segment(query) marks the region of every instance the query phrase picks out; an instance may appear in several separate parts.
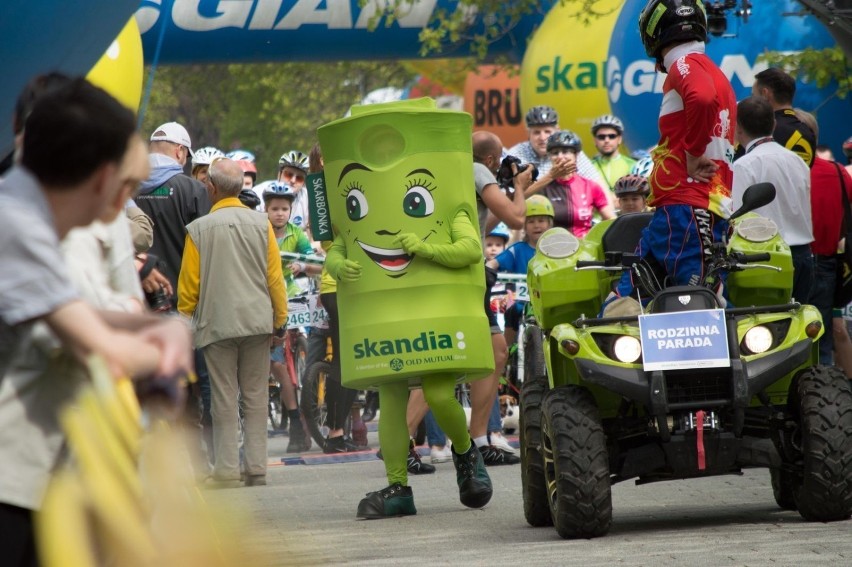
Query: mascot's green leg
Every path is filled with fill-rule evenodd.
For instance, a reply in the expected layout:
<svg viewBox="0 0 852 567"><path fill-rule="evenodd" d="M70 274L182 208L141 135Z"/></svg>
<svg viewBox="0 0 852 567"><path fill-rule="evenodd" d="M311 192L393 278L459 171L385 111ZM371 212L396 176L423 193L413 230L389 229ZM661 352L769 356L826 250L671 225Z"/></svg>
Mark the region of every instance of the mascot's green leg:
<svg viewBox="0 0 852 567"><path fill-rule="evenodd" d="M360 518L375 519L416 514L412 490L407 484L407 461L409 446L409 437L406 421L406 412L409 392L407 382L380 385L381 414L379 422L379 438L389 486L379 491L369 493L359 504L356 516Z"/></svg>
<svg viewBox="0 0 852 567"><path fill-rule="evenodd" d="M456 470L461 502L467 507L480 508L486 505L490 500L493 492L490 478L486 470L481 454L470 438L467 428L465 413L455 396L455 377L451 375L432 375L423 379L424 396L438 424L453 443L452 450L453 459Z"/></svg>

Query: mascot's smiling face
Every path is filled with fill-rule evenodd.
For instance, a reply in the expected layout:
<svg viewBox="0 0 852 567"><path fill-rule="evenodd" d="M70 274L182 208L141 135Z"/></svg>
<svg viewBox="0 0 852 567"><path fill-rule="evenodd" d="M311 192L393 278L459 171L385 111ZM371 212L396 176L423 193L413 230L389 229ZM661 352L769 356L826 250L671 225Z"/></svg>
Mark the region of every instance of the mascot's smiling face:
<svg viewBox="0 0 852 567"><path fill-rule="evenodd" d="M440 212L441 196L439 181L443 173L440 167L418 167L417 159L407 159L392 166L378 170L358 162L350 162L343 167L337 181L337 199L342 199L347 218L346 227L342 232L346 241L350 258L357 259L359 250L368 257L367 262L380 268L386 276L396 278L405 275L414 258L400 248L397 239L401 233L414 233L423 240L433 242L445 240L444 217ZM435 162L427 155L422 157L424 162Z"/></svg>

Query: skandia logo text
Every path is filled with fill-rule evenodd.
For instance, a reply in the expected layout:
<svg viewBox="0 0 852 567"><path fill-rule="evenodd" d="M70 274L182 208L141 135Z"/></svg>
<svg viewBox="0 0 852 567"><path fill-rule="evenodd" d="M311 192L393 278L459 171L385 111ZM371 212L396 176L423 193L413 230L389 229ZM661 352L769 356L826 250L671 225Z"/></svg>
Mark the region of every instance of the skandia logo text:
<svg viewBox="0 0 852 567"><path fill-rule="evenodd" d="M463 350L466 346L463 333L459 331L455 334L456 344L454 345L453 337L448 334L438 334L434 331L420 333L416 338L402 338L382 340L371 340L364 337L363 342L353 345L355 359L404 354L414 352L422 352L457 348Z"/></svg>
<svg viewBox="0 0 852 567"><path fill-rule="evenodd" d="M252 30L294 30L306 25L322 25L330 29L357 29L366 30L376 14L392 4L391 0L370 0L359 10L358 3L350 0L287 0L222 0L203 2L196 0L174 0L171 12L171 20L177 28L187 31L200 32L229 28ZM407 3L405 8L393 22L401 28L422 28L427 25L436 6L436 1ZM143 0L136 14L141 33L145 33L156 24L160 16L162 0Z"/></svg>
<svg viewBox="0 0 852 567"><path fill-rule="evenodd" d="M631 62L622 72L620 60L614 56L610 56L606 65L606 80L610 102L617 103L623 95L630 96L636 96L648 93L662 93L666 75L656 72L654 60L648 59L642 59ZM751 88L754 83L756 74L768 68L768 63L755 61L752 65L744 54L729 54L722 57L719 67L728 79L733 82L738 81L745 88Z"/></svg>

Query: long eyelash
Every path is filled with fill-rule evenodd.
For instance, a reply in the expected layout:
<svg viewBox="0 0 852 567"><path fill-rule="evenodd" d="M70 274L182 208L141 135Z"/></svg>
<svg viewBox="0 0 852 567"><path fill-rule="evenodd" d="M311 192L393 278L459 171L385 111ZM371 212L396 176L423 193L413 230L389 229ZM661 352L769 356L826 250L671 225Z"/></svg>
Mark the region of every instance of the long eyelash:
<svg viewBox="0 0 852 567"><path fill-rule="evenodd" d="M419 186L424 188L430 192L430 193L435 191L437 187L433 184L431 180L427 178L420 179L418 178L408 180L406 187L406 190L413 188L411 187Z"/></svg>
<svg viewBox="0 0 852 567"><path fill-rule="evenodd" d="M356 189L364 193L363 187L356 181L353 181L346 185L341 193L342 197L347 197L350 192L354 189Z"/></svg>

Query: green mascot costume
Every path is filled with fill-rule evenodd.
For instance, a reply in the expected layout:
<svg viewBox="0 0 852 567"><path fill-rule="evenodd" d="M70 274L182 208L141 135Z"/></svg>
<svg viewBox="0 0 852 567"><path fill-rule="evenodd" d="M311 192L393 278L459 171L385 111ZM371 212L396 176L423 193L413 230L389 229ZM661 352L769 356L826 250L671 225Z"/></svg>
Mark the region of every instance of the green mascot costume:
<svg viewBox="0 0 852 567"><path fill-rule="evenodd" d="M415 514L412 489L407 485L408 435L406 413L409 388L420 387L438 423L452 441L461 503L477 509L489 501L493 490L481 456L468 435L464 411L453 394L457 383L487 376L494 369L489 325L481 308L485 282L481 243L478 235L471 148L471 117L465 113L437 110L432 99L417 100L353 107L351 116L323 126L317 131L324 156L324 173L335 240L325 262L329 272L338 282L340 332L342 384L352 388L379 388L382 409L379 435L389 486L364 498L358 506L358 518L378 518Z"/></svg>

